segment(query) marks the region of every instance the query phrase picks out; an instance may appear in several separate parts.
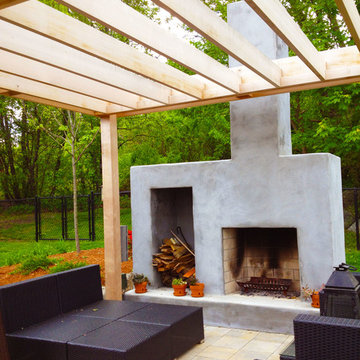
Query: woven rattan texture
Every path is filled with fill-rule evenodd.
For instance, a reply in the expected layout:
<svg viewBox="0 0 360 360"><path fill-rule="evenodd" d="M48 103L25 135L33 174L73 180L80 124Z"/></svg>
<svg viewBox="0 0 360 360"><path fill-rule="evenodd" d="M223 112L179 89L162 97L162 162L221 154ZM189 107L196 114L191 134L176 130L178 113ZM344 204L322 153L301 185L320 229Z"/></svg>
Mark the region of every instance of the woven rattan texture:
<svg viewBox="0 0 360 360"><path fill-rule="evenodd" d="M300 314L294 320L294 328L296 351L296 360L316 360L320 359L333 360L360 360L360 321L355 319L348 319Z"/></svg>

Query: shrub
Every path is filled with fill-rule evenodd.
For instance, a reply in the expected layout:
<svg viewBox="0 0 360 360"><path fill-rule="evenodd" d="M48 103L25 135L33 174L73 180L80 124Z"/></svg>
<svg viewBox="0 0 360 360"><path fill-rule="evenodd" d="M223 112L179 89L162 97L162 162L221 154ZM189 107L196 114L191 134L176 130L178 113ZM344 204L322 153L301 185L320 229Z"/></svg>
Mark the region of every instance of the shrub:
<svg viewBox="0 0 360 360"><path fill-rule="evenodd" d="M79 262L75 263L68 261L70 262L66 262L60 263L49 269L49 273L55 273L81 267L88 265L86 262Z"/></svg>
<svg viewBox="0 0 360 360"><path fill-rule="evenodd" d="M50 266L55 264L57 260L49 259L47 256L43 255L36 255L34 256L30 256L28 257L24 260L22 262L16 271L22 274L26 275L31 273L39 269L47 270Z"/></svg>

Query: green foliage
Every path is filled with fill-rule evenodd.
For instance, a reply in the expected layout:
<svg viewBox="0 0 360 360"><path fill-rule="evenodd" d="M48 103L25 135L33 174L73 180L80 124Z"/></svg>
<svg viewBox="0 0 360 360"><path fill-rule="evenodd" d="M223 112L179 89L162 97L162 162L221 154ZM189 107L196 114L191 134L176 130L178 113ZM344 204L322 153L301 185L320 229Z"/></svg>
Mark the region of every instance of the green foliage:
<svg viewBox="0 0 360 360"><path fill-rule="evenodd" d="M55 260L49 259L47 256L43 255L36 255L32 256L29 256L25 259L22 261L20 265L16 271L24 275L30 274L31 273L39 269L46 270L47 270L50 266L55 264Z"/></svg>
<svg viewBox="0 0 360 360"><path fill-rule="evenodd" d="M181 278L173 278L172 283L172 285L185 285L188 283L185 281Z"/></svg>
<svg viewBox="0 0 360 360"><path fill-rule="evenodd" d="M136 284L140 284L147 281L148 285L152 285L151 284L149 280L144 274L134 273L133 278L133 282Z"/></svg>
<svg viewBox="0 0 360 360"><path fill-rule="evenodd" d="M21 263L30 257L46 256L75 251L75 244L71 241L40 241L38 244L33 241L8 241L0 240L0 266L12 265ZM104 243L102 239L99 241L84 241L81 243L83 251L84 250L104 247Z"/></svg>
<svg viewBox="0 0 360 360"><path fill-rule="evenodd" d="M346 255L346 263L355 266L360 272L360 251L357 250L356 243L356 235L354 232L346 231L345 234Z"/></svg>
<svg viewBox="0 0 360 360"><path fill-rule="evenodd" d="M69 270L76 268L82 267L87 265L87 263L85 262L72 262L68 261L70 262L62 262L49 269L49 272L50 274L59 272Z"/></svg>

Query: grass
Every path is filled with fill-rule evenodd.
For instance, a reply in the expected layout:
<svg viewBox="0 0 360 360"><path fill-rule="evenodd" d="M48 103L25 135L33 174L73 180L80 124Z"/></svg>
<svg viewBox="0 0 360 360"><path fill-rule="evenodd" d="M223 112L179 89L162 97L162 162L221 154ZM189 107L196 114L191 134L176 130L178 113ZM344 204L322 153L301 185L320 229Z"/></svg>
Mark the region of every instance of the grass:
<svg viewBox="0 0 360 360"><path fill-rule="evenodd" d="M347 264L355 266L358 270L359 272L360 270L360 251L356 249L356 234L352 232L348 231L345 232L345 236L346 242L345 240L346 252L346 260Z"/></svg>
<svg viewBox="0 0 360 360"><path fill-rule="evenodd" d="M1 212L0 217L0 240L12 240L35 241L35 218L34 214L27 211L20 211L14 212L11 207L9 210ZM41 227L42 239L51 239L62 240L62 227L61 212L43 212L41 215ZM78 216L79 228L79 237L83 239L89 238L89 234L88 215L87 211L80 211ZM102 208L95 209L95 240L103 240L103 213ZM131 222L131 208L121 208L121 224L129 226L128 227L130 231L132 227ZM69 211L68 216L68 238L74 238L73 214Z"/></svg>
<svg viewBox="0 0 360 360"><path fill-rule="evenodd" d="M14 264L23 263L27 259L33 257L46 256L74 251L76 250L75 243L74 241L40 241L37 243L34 241L6 241L2 240L0 243L0 266L12 265ZM80 245L82 250L86 250L96 248L100 248L104 246L103 239L98 241L81 241Z"/></svg>
<svg viewBox="0 0 360 360"><path fill-rule="evenodd" d="M88 264L85 262L75 262L66 261L68 262L64 262L60 263L49 269L49 273L55 273L63 271L69 270L80 267L86 266Z"/></svg>

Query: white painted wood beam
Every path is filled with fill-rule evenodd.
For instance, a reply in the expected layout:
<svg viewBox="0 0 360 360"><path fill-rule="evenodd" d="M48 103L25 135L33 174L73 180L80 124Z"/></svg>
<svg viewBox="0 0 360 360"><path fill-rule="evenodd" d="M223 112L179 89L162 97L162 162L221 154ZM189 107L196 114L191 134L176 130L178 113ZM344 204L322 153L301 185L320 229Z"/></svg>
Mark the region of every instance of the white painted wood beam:
<svg viewBox="0 0 360 360"><path fill-rule="evenodd" d="M357 10L357 8L354 0L335 0L340 12L343 17L351 35L355 43L360 51L360 16Z"/></svg>
<svg viewBox="0 0 360 360"><path fill-rule="evenodd" d="M161 62L157 59L145 54L130 46L102 32L35 0L29 0L20 6L12 7L0 10L0 18L6 21L14 23L20 26L67 45L133 72L141 75L189 95L200 99L204 97L204 90L205 86L203 82L188 75L168 65Z"/></svg>
<svg viewBox="0 0 360 360"><path fill-rule="evenodd" d="M228 54L266 80L276 87L280 86L281 73L280 68L270 59L266 56L237 31L220 18L215 12L211 10L199 0L192 0L191 2L174 0L153 0L153 2L165 9L190 27L195 30Z"/></svg>
<svg viewBox="0 0 360 360"><path fill-rule="evenodd" d="M28 0L0 0L0 10L5 8L13 6L21 3L26 1Z"/></svg>
<svg viewBox="0 0 360 360"><path fill-rule="evenodd" d="M245 0L253 9L284 41L302 60L316 75L321 80L325 80L325 73L326 67L325 62L321 55L303 32L298 24L293 19L279 0Z"/></svg>
<svg viewBox="0 0 360 360"><path fill-rule="evenodd" d="M90 110L97 113L106 114L109 112L130 110L130 109L122 106L114 105L110 103L87 96L81 95L77 93L69 91L28 79L6 73L0 71L0 87L12 91L54 101L57 102L73 106Z"/></svg>
<svg viewBox="0 0 360 360"><path fill-rule="evenodd" d="M72 73L64 70L59 69L43 63L32 60L28 58L5 51L0 49L0 70L9 73L57 87L76 92L80 94L85 95L116 104L134 109L148 107L159 106L161 103L146 99L130 93Z"/></svg>
<svg viewBox="0 0 360 360"><path fill-rule="evenodd" d="M169 58L195 72L235 93L239 92L241 79L228 68L186 42L181 40L171 33L119 0L102 0L101 2L97 0L59 0L57 1L119 33ZM195 13L197 9L192 8L190 13Z"/></svg>
<svg viewBox="0 0 360 360"><path fill-rule="evenodd" d="M184 94L126 70L90 55L22 28L13 24L0 20L0 48L9 51L20 54L29 58L34 59L58 68L63 69L88 78L140 96L145 97L164 104L167 104L182 98L184 101L194 99Z"/></svg>
<svg viewBox="0 0 360 360"><path fill-rule="evenodd" d="M106 300L122 300L121 269L121 244L120 221L119 177L118 162L117 118L114 114L106 117L102 117L100 121L101 129L102 170L102 178L103 182L102 193L103 206L104 228L105 285L106 290L105 294Z"/></svg>

